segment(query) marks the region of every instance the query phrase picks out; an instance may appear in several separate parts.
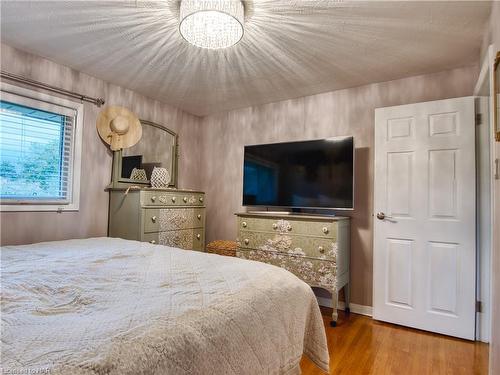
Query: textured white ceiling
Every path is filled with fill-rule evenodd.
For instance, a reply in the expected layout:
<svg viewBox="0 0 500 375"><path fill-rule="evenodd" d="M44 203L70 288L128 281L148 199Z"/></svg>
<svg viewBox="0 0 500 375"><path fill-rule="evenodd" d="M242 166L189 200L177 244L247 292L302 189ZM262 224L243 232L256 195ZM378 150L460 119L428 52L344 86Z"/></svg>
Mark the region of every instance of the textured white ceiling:
<svg viewBox="0 0 500 375"><path fill-rule="evenodd" d="M247 5L248 10L245 35L239 44L228 49L215 51L199 49L186 43L178 33L178 1L11 1L1 0L1 38L4 43L45 57L107 81L115 83L176 106L196 115L201 115L344 88L469 65L477 62L482 37L492 3L479 1L439 2L418 1L410 2L368 2L329 0L255 0Z"/></svg>

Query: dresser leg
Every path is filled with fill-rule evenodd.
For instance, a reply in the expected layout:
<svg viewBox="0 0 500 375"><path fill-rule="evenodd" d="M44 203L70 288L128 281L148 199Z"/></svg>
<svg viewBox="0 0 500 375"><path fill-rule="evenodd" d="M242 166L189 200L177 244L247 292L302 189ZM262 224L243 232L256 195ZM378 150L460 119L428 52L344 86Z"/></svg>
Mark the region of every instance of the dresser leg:
<svg viewBox="0 0 500 375"><path fill-rule="evenodd" d="M345 284L343 288L344 288L345 304L345 313L348 314L350 313L350 283L346 283L348 284Z"/></svg>
<svg viewBox="0 0 500 375"><path fill-rule="evenodd" d="M337 312L338 304L338 291L336 290L334 290L330 293L332 293L332 310L333 308L332 316L332 320L330 323L331 326L335 328L336 324L338 317L338 310Z"/></svg>

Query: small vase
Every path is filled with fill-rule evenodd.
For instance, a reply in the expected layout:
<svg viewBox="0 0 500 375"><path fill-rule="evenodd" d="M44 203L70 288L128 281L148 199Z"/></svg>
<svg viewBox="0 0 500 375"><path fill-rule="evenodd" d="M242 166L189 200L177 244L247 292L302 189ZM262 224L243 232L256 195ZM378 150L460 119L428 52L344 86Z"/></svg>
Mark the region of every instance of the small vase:
<svg viewBox="0 0 500 375"><path fill-rule="evenodd" d="M170 182L170 175L167 169L165 168L154 167L151 176L150 182L152 187L157 188L163 188L168 187L168 186Z"/></svg>
<svg viewBox="0 0 500 375"><path fill-rule="evenodd" d="M144 169L133 168L132 172L131 173L130 179L136 181L147 181L146 173Z"/></svg>

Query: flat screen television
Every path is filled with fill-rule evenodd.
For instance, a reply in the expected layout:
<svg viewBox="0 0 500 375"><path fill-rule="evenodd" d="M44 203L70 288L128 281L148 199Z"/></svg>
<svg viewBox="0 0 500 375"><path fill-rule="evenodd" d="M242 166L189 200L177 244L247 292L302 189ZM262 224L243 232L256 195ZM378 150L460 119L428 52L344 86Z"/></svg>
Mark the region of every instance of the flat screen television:
<svg viewBox="0 0 500 375"><path fill-rule="evenodd" d="M354 185L354 141L353 136L306 141L244 146L243 206L258 206L315 209L354 209L353 189Z"/></svg>

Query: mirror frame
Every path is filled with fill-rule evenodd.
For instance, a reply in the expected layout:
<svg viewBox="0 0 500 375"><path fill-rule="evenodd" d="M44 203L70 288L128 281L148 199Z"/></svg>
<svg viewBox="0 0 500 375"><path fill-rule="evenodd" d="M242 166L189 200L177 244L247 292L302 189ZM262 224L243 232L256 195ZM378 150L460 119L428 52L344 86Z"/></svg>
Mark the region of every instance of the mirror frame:
<svg viewBox="0 0 500 375"><path fill-rule="evenodd" d="M493 125L495 141L500 142L500 114L499 116L500 99L500 51L497 51L493 66L493 94L494 98L493 102L494 108L494 127Z"/></svg>
<svg viewBox="0 0 500 375"><path fill-rule="evenodd" d="M150 187L150 182L149 180L142 182L121 177L122 167L122 150L113 151L112 181L110 187L117 188L133 186ZM172 147L172 164L170 173L171 179L168 188L177 188L178 176L178 134L164 126L145 120L140 120L142 126L143 125L152 126L160 129L168 133L174 137L174 144Z"/></svg>

